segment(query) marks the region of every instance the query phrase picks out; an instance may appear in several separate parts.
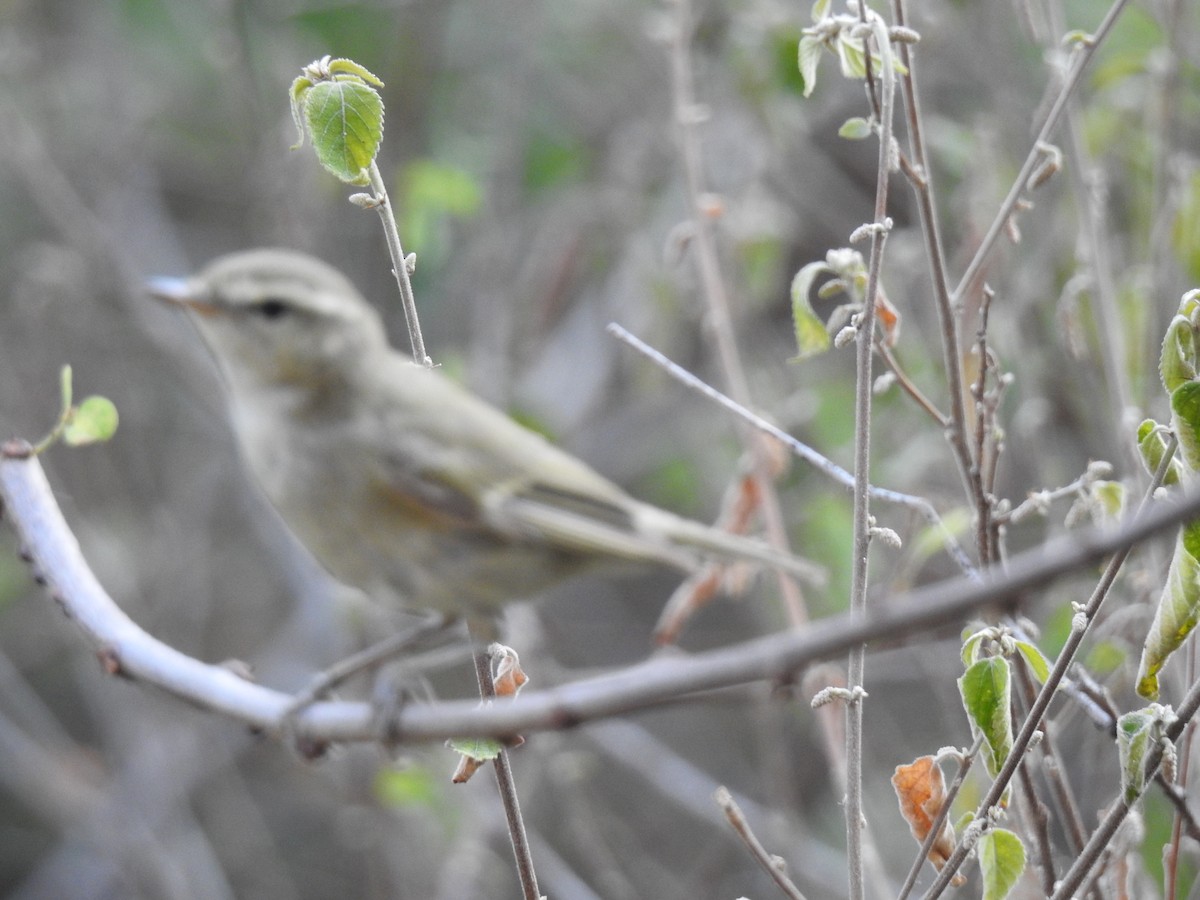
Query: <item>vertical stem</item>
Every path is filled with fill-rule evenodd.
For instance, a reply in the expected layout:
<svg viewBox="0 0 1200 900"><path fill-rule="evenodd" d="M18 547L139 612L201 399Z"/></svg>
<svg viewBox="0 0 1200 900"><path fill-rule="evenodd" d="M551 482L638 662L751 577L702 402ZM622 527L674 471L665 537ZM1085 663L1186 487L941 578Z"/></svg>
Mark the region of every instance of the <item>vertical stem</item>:
<svg viewBox="0 0 1200 900"><path fill-rule="evenodd" d="M540 893L507 749L502 749L493 762L497 785L504 809L511 844L522 889L523 900L540 900ZM473 656L481 698L486 702L496 695L491 668L491 655L487 646L481 647L476 643ZM475 627L471 627L473 644L477 635Z"/></svg>
<svg viewBox="0 0 1200 900"><path fill-rule="evenodd" d="M851 616L864 617L866 613L869 544L871 539L870 496L870 436L875 310L883 252L890 221L887 216L888 182L892 159L892 123L895 87L895 72L889 38L882 19L862 5L860 11L874 35L880 53L882 90L880 120L880 139L871 252L865 301L857 322L853 523L854 537L850 606ZM862 707L865 670L865 647L859 645L849 653L847 680L851 696L847 706L847 783L846 806L849 889L850 900L863 899L863 822L862 774L863 728ZM868 44L863 50L870 59L870 48Z"/></svg>
<svg viewBox="0 0 1200 900"><path fill-rule="evenodd" d="M393 271L400 293L414 359L417 363L431 368L433 363L426 351L419 323L414 294L391 203L383 179L376 163L372 161L368 169L370 184L376 202L375 207L380 217L392 263Z"/></svg>

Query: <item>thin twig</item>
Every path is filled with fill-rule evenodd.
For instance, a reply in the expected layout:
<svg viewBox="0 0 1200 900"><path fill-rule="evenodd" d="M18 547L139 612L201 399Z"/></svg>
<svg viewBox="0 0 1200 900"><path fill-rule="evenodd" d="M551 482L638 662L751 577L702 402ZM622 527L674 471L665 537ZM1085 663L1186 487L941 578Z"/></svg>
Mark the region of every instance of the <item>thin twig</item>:
<svg viewBox="0 0 1200 900"><path fill-rule="evenodd" d="M935 405L916 385L907 374L892 351L885 341L877 340L876 345L877 351L895 377L902 390L910 396L935 422L940 428L945 429L950 423L949 417L938 409Z"/></svg>
<svg viewBox="0 0 1200 900"><path fill-rule="evenodd" d="M1129 0L1115 0L1095 32L1088 40L1077 45L1074 57L1059 92L1009 192L952 294L952 305L957 306L976 279L996 241L1003 231L1025 188L1030 176L1043 157L1041 147L1048 143L1085 69Z"/></svg>
<svg viewBox="0 0 1200 900"><path fill-rule="evenodd" d="M852 617L866 617L869 550L873 525L870 513L870 435L873 386L872 369L874 350L875 312L884 247L891 222L887 215L888 185L892 156L895 69L888 32L881 17L860 3L859 14L869 27L864 36L864 57L870 62L871 54L869 35L873 34L880 54L882 89L874 214L866 296L857 324L853 523L854 541L849 609ZM847 773L846 816L850 900L860 900L864 896L863 865L865 820L862 793L863 738L863 709L865 670L865 646L852 647L848 660L847 683L853 699L847 705Z"/></svg>
<svg viewBox="0 0 1200 900"><path fill-rule="evenodd" d="M977 515L981 515L987 501L978 482L971 475L973 463L967 433L962 364L958 332L958 316L951 298L931 173L926 155L919 98L916 85L913 60L909 45L900 42L898 49L901 63L907 71L900 78L905 108L910 155L921 178L910 178L910 183L916 196L921 229L925 244L933 291L933 297L941 332L941 345L950 405L950 421L946 433L964 485ZM896 27L906 27L904 0L892 0L893 20Z"/></svg>
<svg viewBox="0 0 1200 900"><path fill-rule="evenodd" d="M853 489L854 476L848 471L759 415L739 404L637 337L617 323L610 323L606 329L608 333L620 340L653 362L674 378L782 443L794 454L843 487ZM925 498L871 485L869 489L871 498L913 509L940 531L946 550L967 577L978 578L978 571L930 502Z"/></svg>
<svg viewBox="0 0 1200 900"><path fill-rule="evenodd" d="M502 747L493 764L498 789L505 813L509 836L524 900L539 900L540 896L536 875L507 749ZM481 699L485 703L494 698L496 693L492 673L492 660L490 648L482 642L476 643L478 637L472 627L472 640L476 645L474 656L475 668Z"/></svg>
<svg viewBox="0 0 1200 900"><path fill-rule="evenodd" d="M433 366L433 361L427 354L421 332L407 260L403 252L391 202L384 181L376 163L372 161L368 169L370 186L374 194L374 206L380 217L392 263L392 269L400 294L414 359L419 364L428 368Z"/></svg>
<svg viewBox="0 0 1200 900"><path fill-rule="evenodd" d="M804 896L787 874L786 864L782 858L769 853L757 838L738 805L727 788L722 786L717 789L715 799L728 821L755 859L770 876L785 895L793 900L805 900Z"/></svg>

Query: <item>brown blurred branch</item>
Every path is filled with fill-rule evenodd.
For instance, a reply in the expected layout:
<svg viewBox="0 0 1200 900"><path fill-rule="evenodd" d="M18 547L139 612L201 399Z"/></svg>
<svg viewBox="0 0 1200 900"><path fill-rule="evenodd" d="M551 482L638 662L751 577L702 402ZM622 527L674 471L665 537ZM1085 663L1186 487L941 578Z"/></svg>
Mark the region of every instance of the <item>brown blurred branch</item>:
<svg viewBox="0 0 1200 900"><path fill-rule="evenodd" d="M898 640L958 624L987 606L1011 605L1026 591L1043 588L1053 579L1086 566L1200 514L1200 490L1190 492L1180 500L1160 502L1116 528L1076 533L1010 558L1005 574L986 573L982 579L954 578L874 604L863 617L838 615L815 622L802 629L768 636L687 657L660 658L551 689L524 694L502 706L479 708L474 700L403 706L390 721L382 722L367 702L319 702L287 721L292 696L247 681L222 666L203 663L161 643L138 627L101 587L64 520L41 467L23 442L8 442L0 453L0 498L35 575L97 649L104 671L151 684L201 707L275 733L291 732L303 740L339 742L377 740L430 741L471 734L507 736L522 732L555 729L675 701L716 688L780 680L817 661L839 656L856 644Z"/></svg>

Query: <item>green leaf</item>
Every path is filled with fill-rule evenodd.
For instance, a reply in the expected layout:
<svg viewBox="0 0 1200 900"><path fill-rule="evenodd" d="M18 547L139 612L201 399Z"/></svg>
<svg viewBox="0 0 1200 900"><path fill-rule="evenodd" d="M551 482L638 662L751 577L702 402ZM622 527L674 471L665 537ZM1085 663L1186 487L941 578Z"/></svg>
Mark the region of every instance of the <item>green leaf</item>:
<svg viewBox="0 0 1200 900"><path fill-rule="evenodd" d="M1151 474L1157 471L1167 447L1167 439L1164 433L1164 428L1152 419L1146 419L1140 425L1137 432L1139 449L1144 463ZM1183 474L1183 468L1178 458L1173 458L1164 477L1163 485L1173 485L1179 483Z"/></svg>
<svg viewBox="0 0 1200 900"><path fill-rule="evenodd" d="M991 630L990 628L985 628L976 631L965 639L961 653L961 657L965 668L969 668L979 660L979 653L981 644L983 639Z"/></svg>
<svg viewBox="0 0 1200 900"><path fill-rule="evenodd" d="M336 80L316 83L302 95L304 119L318 159L325 168L344 182L359 185L368 183L368 168L374 160L382 140L383 128L383 103L375 90L350 75L339 75Z"/></svg>
<svg viewBox="0 0 1200 900"><path fill-rule="evenodd" d="M1147 778L1147 764L1149 755L1156 741L1158 725L1162 718L1152 706L1144 709L1123 714L1118 720L1117 739L1123 794L1126 804L1131 805L1136 801L1144 788Z"/></svg>
<svg viewBox="0 0 1200 900"><path fill-rule="evenodd" d="M1032 673L1039 683L1044 684L1048 679L1050 672L1050 663L1037 646L1028 641L1018 640L1016 644L1017 649L1029 667Z"/></svg>
<svg viewBox="0 0 1200 900"><path fill-rule="evenodd" d="M1164 340L1160 360L1160 376L1168 394L1172 393L1186 382L1196 379L1200 363L1200 350L1198 346L1198 332L1196 320L1200 314L1200 291L1194 290L1183 295L1176 315L1169 324Z"/></svg>
<svg viewBox="0 0 1200 900"><path fill-rule="evenodd" d="M97 396L89 396L74 410L63 432L63 441L70 446L81 446L109 440L117 430L119 417L115 405L105 397Z"/></svg>
<svg viewBox="0 0 1200 900"><path fill-rule="evenodd" d="M821 40L812 35L805 34L800 39L798 49L798 67L804 83L803 96L808 98L816 87L817 73L823 50Z"/></svg>
<svg viewBox="0 0 1200 900"><path fill-rule="evenodd" d="M490 738L456 738L447 742L448 746L455 751L476 760L486 761L496 759L503 750L503 745L497 740Z"/></svg>
<svg viewBox="0 0 1200 900"><path fill-rule="evenodd" d="M841 66L842 73L844 77L856 79L866 79L866 66L862 38L851 38L847 30L843 30L838 33L836 44L836 50ZM874 70L878 72L877 65Z"/></svg>
<svg viewBox="0 0 1200 900"><path fill-rule="evenodd" d="M981 837L978 846L983 888L982 900L1004 900L1019 880L1025 868L1026 859L1023 844L1016 834L1006 829L995 828L988 831Z"/></svg>
<svg viewBox="0 0 1200 900"><path fill-rule="evenodd" d="M830 270L824 262L814 262L804 265L794 278L791 287L791 295L793 322L798 351L792 361L798 361L825 351L830 347L830 337L823 323L814 313L809 300L809 294L813 283L818 276Z"/></svg>
<svg viewBox="0 0 1200 900"><path fill-rule="evenodd" d="M1171 392L1172 425L1179 442L1179 449L1184 464L1193 471L1200 471L1200 381L1188 381Z"/></svg>
<svg viewBox="0 0 1200 900"><path fill-rule="evenodd" d="M872 131L870 123L867 119L860 117L852 117L844 122L840 127L838 133L839 137L850 140L862 140L870 137Z"/></svg>
<svg viewBox="0 0 1200 900"><path fill-rule="evenodd" d="M995 776L1011 751L1012 746L1010 665L1003 657L990 657L979 660L970 666L958 682L964 706L973 726L984 738L984 758L989 773Z"/></svg>
<svg viewBox="0 0 1200 900"><path fill-rule="evenodd" d="M828 16L832 2L832 0L815 0L812 7L811 14L811 18L814 23L819 22Z"/></svg>
<svg viewBox="0 0 1200 900"><path fill-rule="evenodd" d="M335 76L343 74L348 74L356 77L367 83L376 87L383 87L384 83L376 76L364 67L350 59L342 58L332 59L328 64L328 71Z"/></svg>
<svg viewBox="0 0 1200 900"><path fill-rule="evenodd" d="M1143 646L1137 679L1137 692L1146 699L1157 700L1159 688L1157 675L1173 652L1178 649L1200 620L1200 561L1195 554L1189 551L1188 546L1200 546L1200 526L1193 524L1180 532L1163 591L1155 616Z"/></svg>

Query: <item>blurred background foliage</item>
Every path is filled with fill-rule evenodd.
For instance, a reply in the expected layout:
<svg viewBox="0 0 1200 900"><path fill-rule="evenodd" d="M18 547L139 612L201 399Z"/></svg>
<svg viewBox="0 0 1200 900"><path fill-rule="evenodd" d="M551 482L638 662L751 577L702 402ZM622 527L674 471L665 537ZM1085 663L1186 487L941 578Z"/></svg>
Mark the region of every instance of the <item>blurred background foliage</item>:
<svg viewBox="0 0 1200 900"><path fill-rule="evenodd" d="M719 381L691 257L677 227L687 214L662 38L671 7L645 0L422 0L333 4L276 0L5 0L0 18L0 433L36 438L54 422L59 366L72 363L78 392L109 395L123 416L116 440L100 448L51 451L44 462L87 555L110 592L151 633L204 660L246 659L264 683L292 689L362 640L369 625L292 543L237 466L216 375L187 323L141 296L144 276L185 273L226 251L269 243L311 250L345 269L403 333L377 219L345 202L346 191L293 143L286 89L301 66L326 53L355 59L385 80L386 130L380 161L394 195L431 354L450 374L564 444L643 498L710 519L739 452L732 423L602 333L615 319L702 376ZM490 778L451 789L452 755L440 748L404 748L396 761L375 749L348 748L319 763L136 685L106 678L74 629L27 580L6 529L0 561L0 893L13 897L510 897L517 891ZM769 896L771 887L718 817L711 790L726 783L811 897L844 893L840 799L806 693L762 690L532 739L515 757L544 890L556 898ZM861 86L840 81L828 59L815 95L804 101L794 56L809 4L740 0L698 3L693 48L698 93L713 115L702 131L709 185L724 198L720 243L755 402L778 422L844 466L851 462L854 354L847 350L794 366L787 291L791 276L871 217L876 147L836 137L841 121L864 113ZM1200 103L1196 7L1176 0L1131 6L1085 77L1076 114L1116 284L1134 404L1162 416L1155 347L1183 289L1200 283ZM1003 411L1007 440L999 484L1006 497L1067 483L1100 457L1135 487L1140 481L1100 358L1076 184L1055 177L983 273L997 292L990 343L1016 378ZM1097 25L1103 3L911 3L928 134L951 274L961 271L1004 196L1053 93L1056 34ZM960 672L953 634L868 659L867 805L889 877L900 878L914 851L887 781L895 764L969 738L952 679ZM510 634L537 686L645 657L656 611L675 583L663 576L574 583L538 607L515 610ZM876 397L874 481L928 497L965 532L964 498L940 430L894 389ZM897 178L883 283L904 319L897 355L936 403L946 406L938 333L912 200ZM808 597L814 616L843 610L849 582L850 495L798 464L780 485L795 545L830 568L830 586ZM1134 635L1161 583L1162 552L1124 578L1125 606L1105 630L1100 675L1128 703ZM914 519L884 506L875 515L905 538L905 550L877 549L874 581L895 590L954 571ZM1116 790L1115 755L1106 737L1068 709L1059 722L1077 786L1094 809ZM692 650L781 627L770 578L749 599L703 611L683 641ZM1053 647L1089 586L1087 578L1063 581L1028 607ZM1009 534L1015 549L1060 530L1065 508ZM434 675L439 695L469 695L469 666Z"/></svg>

